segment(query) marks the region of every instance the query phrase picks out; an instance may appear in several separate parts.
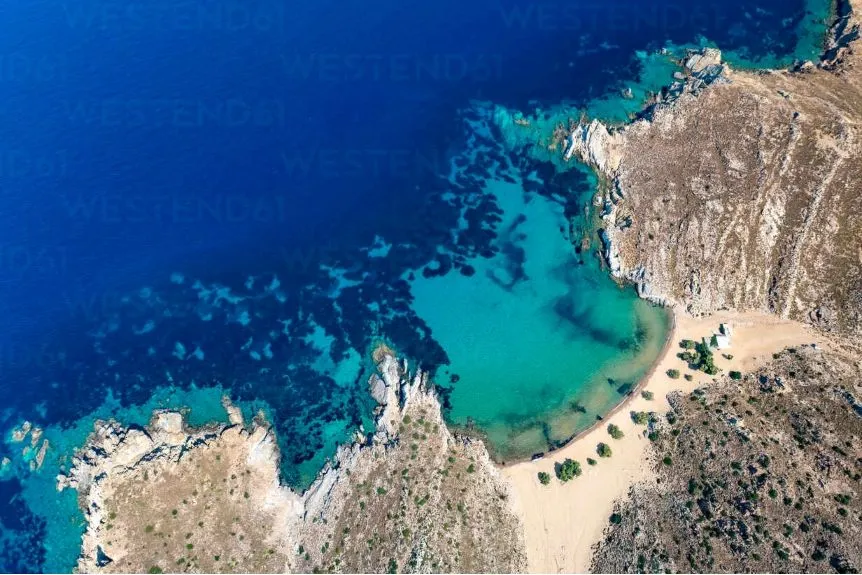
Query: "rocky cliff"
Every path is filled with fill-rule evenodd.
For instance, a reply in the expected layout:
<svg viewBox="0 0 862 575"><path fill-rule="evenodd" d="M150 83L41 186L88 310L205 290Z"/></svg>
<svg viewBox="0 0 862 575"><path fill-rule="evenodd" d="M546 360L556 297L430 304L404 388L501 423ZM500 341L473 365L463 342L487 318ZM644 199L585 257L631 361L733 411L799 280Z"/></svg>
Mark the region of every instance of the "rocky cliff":
<svg viewBox="0 0 862 575"><path fill-rule="evenodd" d="M278 572L485 571L506 572L523 570L525 560L520 522L510 509L508 489L481 443L452 435L443 423L439 403L420 371L413 375L384 348L375 353L379 372L370 378L369 388L378 403L376 432L341 448L308 491L301 496L278 483L279 452L272 429L260 414L247 426L239 409L224 401L231 423L190 430L178 411L157 411L147 428L126 428L115 422L98 422L86 445L76 453L70 474L58 477L58 489L76 488L87 522L78 569L88 572Z"/></svg>
<svg viewBox="0 0 862 575"><path fill-rule="evenodd" d="M723 65L717 49L693 54L685 61L686 75L645 111L642 118L620 129L609 129L597 122L577 127L570 137L568 156L577 156L592 165L610 181L599 201L604 213L602 236L606 257L614 274L637 282L643 296L681 304L692 314L722 309L763 310L844 333L862 334L862 224L858 220L862 201L862 69L854 42L860 36L858 23L848 5L834 27L832 41L820 65L803 64L790 71L742 72Z"/></svg>

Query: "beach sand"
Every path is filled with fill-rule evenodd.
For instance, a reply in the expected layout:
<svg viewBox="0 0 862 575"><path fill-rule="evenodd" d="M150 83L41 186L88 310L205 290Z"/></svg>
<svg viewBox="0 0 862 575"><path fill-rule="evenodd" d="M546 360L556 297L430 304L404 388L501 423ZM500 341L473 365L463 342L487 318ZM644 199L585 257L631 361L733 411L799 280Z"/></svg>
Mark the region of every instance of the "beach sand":
<svg viewBox="0 0 862 575"><path fill-rule="evenodd" d="M668 378L667 369L676 368L683 374L692 373L677 356L680 339L699 340L717 332L720 323L730 323L733 329L731 348L715 353L715 364L726 372L730 370L749 371L771 359L772 354L790 346L812 343L825 344L825 339L808 326L764 313L718 313L702 318L694 318L676 310L671 342L639 389L653 392L654 400L646 400L638 392L599 425L585 433L563 448L537 460L515 464L500 470L511 483L514 505L524 524L529 572L584 572L589 570L592 546L599 541L613 511L614 502L625 496L636 481L652 481L652 464L647 458L648 439L644 435L646 427L633 424L630 411L655 411L662 414L670 409L665 395L674 390L689 391L712 380L711 376L696 372L693 381ZM537 478L538 472L545 471L554 476L554 463L570 458L581 462L583 474L565 485L554 477L548 486L541 485ZM600 458L595 451L599 441L610 445L613 453L611 458ZM611 439L606 428L609 423L615 423L626 435L620 440ZM587 456L597 460L597 466L587 465ZM726 360L721 353L732 354L733 360Z"/></svg>

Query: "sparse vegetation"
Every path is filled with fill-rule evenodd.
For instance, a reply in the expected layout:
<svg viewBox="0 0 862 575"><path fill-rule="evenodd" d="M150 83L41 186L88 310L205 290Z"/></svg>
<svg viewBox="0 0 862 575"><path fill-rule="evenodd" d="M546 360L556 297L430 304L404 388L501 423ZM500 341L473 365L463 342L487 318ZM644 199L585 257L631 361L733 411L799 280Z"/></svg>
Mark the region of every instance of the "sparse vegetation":
<svg viewBox="0 0 862 575"><path fill-rule="evenodd" d="M848 439L862 436L862 419L848 406L841 390L851 388L858 374L854 363L807 349L777 354L776 360L745 379L726 378L713 386L702 388L689 395L671 394L672 411L650 439L660 488L645 484L636 488L622 504L606 538L596 551L592 572L659 572L673 570L724 572L819 572L830 566L833 571L849 572L862 566L862 548L854 544L862 535L862 507L855 497L862 477L857 470L860 452ZM776 393L787 380L792 382L792 392ZM819 568L808 561L830 561Z"/></svg>
<svg viewBox="0 0 862 575"><path fill-rule="evenodd" d="M642 411L638 412L631 412L631 417L632 421L638 425L646 425L650 422L650 417L648 413Z"/></svg>
<svg viewBox="0 0 862 575"><path fill-rule="evenodd" d="M555 467L556 475L561 482L567 482L582 474L582 470L579 462L568 458L561 463L558 463Z"/></svg>

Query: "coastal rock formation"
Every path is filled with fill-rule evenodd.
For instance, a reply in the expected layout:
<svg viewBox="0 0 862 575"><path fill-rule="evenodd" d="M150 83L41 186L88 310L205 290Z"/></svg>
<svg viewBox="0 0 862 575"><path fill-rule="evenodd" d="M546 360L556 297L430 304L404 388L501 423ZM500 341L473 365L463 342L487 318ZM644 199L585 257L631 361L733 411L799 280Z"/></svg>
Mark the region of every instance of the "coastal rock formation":
<svg viewBox="0 0 862 575"><path fill-rule="evenodd" d="M651 466L655 469L656 481L639 483L617 507L593 559L592 572L660 572L664 570L696 572L825 572L854 573L862 569L862 548L857 544L862 536L862 445L858 442L862 432L862 386L862 352L850 347L823 349L806 346L784 351L768 364L736 381L728 376L687 396L671 396L672 411L657 416L652 435Z"/></svg>
<svg viewBox="0 0 862 575"><path fill-rule="evenodd" d="M98 422L86 445L76 453L69 474L58 477L58 489L75 488L88 522L78 569L88 572L217 572L309 572L317 569L336 572L520 571L525 566L524 548L519 520L509 507L508 488L491 462L482 443L452 435L443 422L438 401L421 371L410 376L406 363L400 362L385 347L374 354L379 369L368 384L378 403L376 432L341 448L306 493L300 495L278 483L279 450L272 430L261 414L247 426L239 409L224 400L230 423L189 430L178 411L157 411L146 428L126 428L115 422Z"/></svg>
<svg viewBox="0 0 862 575"><path fill-rule="evenodd" d="M858 37L858 26L850 13L836 24L834 45L840 46L821 67L802 65L793 71L743 72L720 65L720 53L712 49L691 55L684 64L691 77L645 111L642 118L625 127L610 131L596 121L574 130L568 156L576 155L592 165L611 182L603 197L605 254L615 275L635 281L645 297L682 304L688 312L696 314L725 309L770 311L783 317L807 321L828 330L862 334L862 226L857 219L862 207L862 73L851 39Z"/></svg>
<svg viewBox="0 0 862 575"><path fill-rule="evenodd" d="M42 439L43 430L38 427L33 427L29 421L24 421L22 424L14 429L11 434L11 439L13 443L24 443L21 453L24 458L29 461L29 466L32 471L40 469L44 462L47 452L50 447L50 442L46 439ZM0 470L8 466L11 462L7 457L0 465ZM29 441L25 441L29 437Z"/></svg>
<svg viewBox="0 0 862 575"><path fill-rule="evenodd" d="M520 522L509 506L509 489L480 441L454 436L443 422L439 402L429 388L422 372L408 379L406 368L387 353L379 364L379 376L372 376L372 387L382 381L386 388L386 402L380 409L376 432L370 445L354 445L340 449L335 467L340 473L327 472L306 494L305 520L301 540L304 549L299 568L305 571L317 569L354 572L515 572L524 570L525 558Z"/></svg>
<svg viewBox="0 0 862 575"><path fill-rule="evenodd" d="M272 430L260 415L247 429L234 406L224 402L233 423L187 430L181 413L173 411L157 411L146 428L126 428L113 421L98 421L85 447L77 451L70 474L58 477L58 489L75 488L87 521L78 568L81 572L218 571L226 569L256 572L283 572L291 569L292 530L285 528L301 516L302 499L278 483L278 450Z"/></svg>

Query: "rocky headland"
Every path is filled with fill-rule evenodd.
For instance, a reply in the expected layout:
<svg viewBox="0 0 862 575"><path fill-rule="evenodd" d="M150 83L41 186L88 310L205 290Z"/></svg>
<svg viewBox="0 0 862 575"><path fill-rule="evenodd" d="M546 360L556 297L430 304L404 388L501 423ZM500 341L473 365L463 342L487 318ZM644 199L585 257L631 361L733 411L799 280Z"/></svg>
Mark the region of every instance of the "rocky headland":
<svg viewBox="0 0 862 575"><path fill-rule="evenodd" d="M853 41L859 37L859 24L849 4L843 3L821 63L800 63L791 70L752 72L735 70L723 63L718 49L689 53L679 80L652 101L636 121L621 127L608 127L597 121L581 123L567 136L566 158L578 158L594 167L605 181L597 203L602 216L601 238L607 263L615 276L636 282L643 297L683 306L688 313L699 314L725 309L765 311L842 333L862 335L862 226L857 219L862 207L862 177L862 71Z"/></svg>
<svg viewBox="0 0 862 575"><path fill-rule="evenodd" d="M376 432L343 446L304 495L279 484L279 452L273 431L261 414L246 424L239 409L224 400L231 423L189 429L178 411L157 411L147 428L126 428L114 421L98 422L86 445L76 453L70 473L58 477L58 489L76 488L87 522L78 569L87 572L338 572L523 571L525 561L521 526L510 507L508 486L490 460L482 443L453 435L444 425L439 405L422 372L412 373L384 347L375 353L379 372L370 378L368 389L378 403Z"/></svg>

